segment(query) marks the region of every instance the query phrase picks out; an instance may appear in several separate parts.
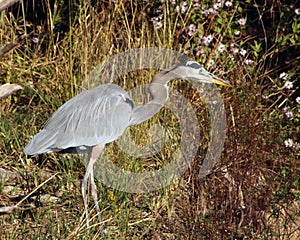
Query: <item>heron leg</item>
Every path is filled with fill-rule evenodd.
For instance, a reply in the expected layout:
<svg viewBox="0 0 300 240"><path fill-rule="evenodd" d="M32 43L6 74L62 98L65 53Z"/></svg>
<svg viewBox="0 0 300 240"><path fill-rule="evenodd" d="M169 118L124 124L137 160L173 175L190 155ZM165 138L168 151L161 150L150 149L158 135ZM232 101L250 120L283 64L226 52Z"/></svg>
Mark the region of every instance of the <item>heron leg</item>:
<svg viewBox="0 0 300 240"><path fill-rule="evenodd" d="M87 192L88 188L87 186L88 180L90 180L91 192L95 205L98 217L99 223L103 223L102 222L100 214L100 210L98 202L97 191L97 187L94 180L94 170L93 168L95 163L97 159L100 155L104 147L100 146L96 145L98 146L93 147L91 152L88 157L89 159L85 174L82 183L82 191L84 206L85 207L86 221L87 227L89 227L88 203L87 198Z"/></svg>

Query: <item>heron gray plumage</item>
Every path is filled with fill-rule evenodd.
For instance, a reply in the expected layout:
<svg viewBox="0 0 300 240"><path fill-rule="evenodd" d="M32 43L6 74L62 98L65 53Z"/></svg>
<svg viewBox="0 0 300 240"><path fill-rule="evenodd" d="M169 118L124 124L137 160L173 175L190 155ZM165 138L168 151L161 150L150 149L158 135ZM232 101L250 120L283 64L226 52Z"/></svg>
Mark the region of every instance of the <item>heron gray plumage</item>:
<svg viewBox="0 0 300 240"><path fill-rule="evenodd" d="M85 210L87 227L89 224L87 197L88 181L90 181L91 192L97 212L99 222L101 223L100 209L98 204L97 189L94 179L94 175L93 166L106 144L115 140L124 132L127 127L139 124L149 119L159 111L168 99L168 82L175 79L184 79L207 83L214 83L226 86L230 85L228 81L223 80L205 70L199 63L192 61L186 61L158 73L153 78L149 86L152 100L143 106L134 106L127 92L119 86L114 84L104 84L92 89L83 92L68 101L59 108L46 123L43 129L37 134L33 138L27 145L24 150L24 154L33 156L44 153L54 152L61 153L88 153L88 163L82 183L82 193Z"/></svg>

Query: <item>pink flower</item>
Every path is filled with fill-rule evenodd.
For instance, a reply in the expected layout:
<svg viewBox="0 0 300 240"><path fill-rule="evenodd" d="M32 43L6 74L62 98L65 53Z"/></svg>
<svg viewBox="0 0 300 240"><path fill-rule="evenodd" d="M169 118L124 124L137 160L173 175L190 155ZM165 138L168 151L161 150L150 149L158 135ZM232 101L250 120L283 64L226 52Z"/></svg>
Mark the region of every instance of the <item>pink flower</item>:
<svg viewBox="0 0 300 240"><path fill-rule="evenodd" d="M289 111L288 110L285 114L287 118L293 118L293 112Z"/></svg>
<svg viewBox="0 0 300 240"><path fill-rule="evenodd" d="M40 40L36 37L33 37L32 40L33 43L37 44L39 41Z"/></svg>
<svg viewBox="0 0 300 240"><path fill-rule="evenodd" d="M242 18L238 20L239 25L244 26L246 23L246 19L244 18Z"/></svg>

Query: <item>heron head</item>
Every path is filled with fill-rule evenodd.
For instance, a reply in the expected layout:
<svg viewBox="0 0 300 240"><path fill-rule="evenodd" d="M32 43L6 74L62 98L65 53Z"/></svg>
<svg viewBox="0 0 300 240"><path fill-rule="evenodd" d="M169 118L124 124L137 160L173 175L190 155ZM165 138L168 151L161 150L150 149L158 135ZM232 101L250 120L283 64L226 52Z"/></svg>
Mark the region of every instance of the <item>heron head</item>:
<svg viewBox="0 0 300 240"><path fill-rule="evenodd" d="M186 79L198 81L204 83L213 83L225 86L230 86L230 82L222 79L209 72L203 68L200 64L194 61L186 61L182 63L181 63L171 70L171 71L177 75L179 75L181 79Z"/></svg>

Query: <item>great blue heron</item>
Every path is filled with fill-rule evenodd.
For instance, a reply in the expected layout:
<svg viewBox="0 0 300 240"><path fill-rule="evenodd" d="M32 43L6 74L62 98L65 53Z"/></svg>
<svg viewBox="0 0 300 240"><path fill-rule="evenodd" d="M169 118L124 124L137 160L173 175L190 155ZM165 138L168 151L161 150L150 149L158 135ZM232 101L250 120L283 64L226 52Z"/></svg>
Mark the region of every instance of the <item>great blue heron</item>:
<svg viewBox="0 0 300 240"><path fill-rule="evenodd" d="M24 149L24 154L33 156L44 153L54 152L61 153L88 153L88 165L82 183L82 193L85 210L87 227L89 225L88 209L87 198L87 189L88 179L90 182L91 192L95 205L98 217L99 223L101 223L100 209L98 204L97 189L94 179L94 175L93 166L106 144L115 140L124 132L127 127L139 124L149 119L159 111L168 99L168 81L175 79L184 79L207 83L213 83L228 86L229 82L221 79L205 70L199 63L192 61L186 61L170 68L157 73L153 78L149 87L150 92L152 96L152 100L146 104L141 106L134 106L127 92L116 84L104 84L92 89L83 92L68 101L59 108L46 123L43 129L37 134L33 138Z"/></svg>

